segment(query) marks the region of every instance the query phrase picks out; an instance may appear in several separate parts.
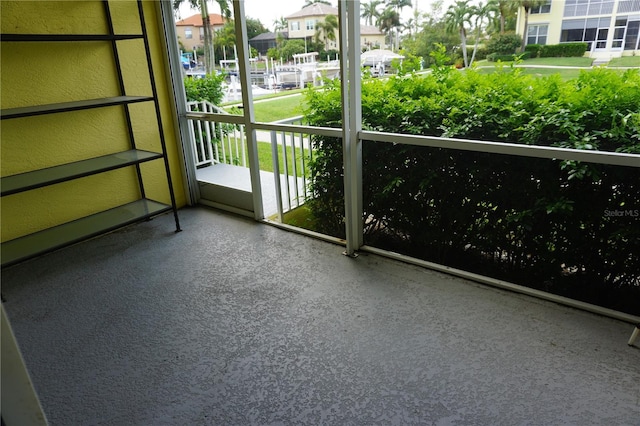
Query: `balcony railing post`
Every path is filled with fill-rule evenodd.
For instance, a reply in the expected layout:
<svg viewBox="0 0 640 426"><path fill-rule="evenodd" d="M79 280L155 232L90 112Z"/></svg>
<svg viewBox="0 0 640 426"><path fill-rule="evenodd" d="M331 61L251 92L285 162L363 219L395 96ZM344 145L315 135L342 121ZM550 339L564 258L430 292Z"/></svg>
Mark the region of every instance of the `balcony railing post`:
<svg viewBox="0 0 640 426"><path fill-rule="evenodd" d="M283 211L282 194L281 187L280 170L278 154L278 148L277 135L276 131L271 131L271 138L272 160L275 188L276 204L278 216L278 220L281 224L283 221Z"/></svg>

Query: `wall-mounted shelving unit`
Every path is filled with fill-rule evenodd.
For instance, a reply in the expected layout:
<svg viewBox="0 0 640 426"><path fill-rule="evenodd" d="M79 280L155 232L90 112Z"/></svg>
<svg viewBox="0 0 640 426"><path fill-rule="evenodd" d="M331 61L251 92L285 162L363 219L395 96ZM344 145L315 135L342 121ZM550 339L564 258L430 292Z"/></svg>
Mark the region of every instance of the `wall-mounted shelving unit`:
<svg viewBox="0 0 640 426"><path fill-rule="evenodd" d="M95 99L80 99L75 101L0 110L0 119L7 120L22 118L27 120L31 117L49 114L64 114L68 112L111 107L123 108L126 119L130 149L113 153L0 178L0 189L2 197L131 166L136 169L140 198L135 201L1 243L0 259L3 267L8 266L27 259L169 211L173 211L176 231L180 231L180 226L164 136L157 91L154 77L142 4L141 0L137 1L141 32L137 34L115 34L109 1L102 1L110 34L1 34L1 43L24 43L77 42L110 43L117 74L120 92L117 96ZM118 41L138 39L143 41L152 95L131 96L125 93L125 86L118 48ZM154 104L159 136L157 152L137 149L129 105L147 102ZM169 196L171 204L160 203L146 197L143 176L140 169L141 163L163 160Z"/></svg>

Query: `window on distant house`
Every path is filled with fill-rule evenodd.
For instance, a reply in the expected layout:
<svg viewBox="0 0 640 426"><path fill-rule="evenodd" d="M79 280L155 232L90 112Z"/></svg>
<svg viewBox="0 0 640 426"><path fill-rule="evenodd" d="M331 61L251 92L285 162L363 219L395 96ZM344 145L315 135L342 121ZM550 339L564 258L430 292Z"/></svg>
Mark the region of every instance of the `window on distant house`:
<svg viewBox="0 0 640 426"><path fill-rule="evenodd" d="M614 0L565 0L564 17L610 14L613 10Z"/></svg>
<svg viewBox="0 0 640 426"><path fill-rule="evenodd" d="M296 31L300 30L300 23L298 21L294 21L290 23L290 27L291 31Z"/></svg>
<svg viewBox="0 0 640 426"><path fill-rule="evenodd" d="M188 39L192 39L193 36L191 27L186 27L184 31L185 31L185 38Z"/></svg>
<svg viewBox="0 0 640 426"><path fill-rule="evenodd" d="M626 13L636 12L640 12L640 1L636 0L621 0L618 4L617 14Z"/></svg>
<svg viewBox="0 0 640 426"><path fill-rule="evenodd" d="M199 30L199 34L200 40L204 40L204 27L200 27Z"/></svg>
<svg viewBox="0 0 640 426"><path fill-rule="evenodd" d="M591 51L593 43L597 41L596 48L604 48L606 45L606 40L608 33L608 29L611 22L611 17L601 18L577 19L563 21L562 26L560 42L587 42L587 51Z"/></svg>
<svg viewBox="0 0 640 426"><path fill-rule="evenodd" d="M628 22L627 26L627 30L625 39L624 50L635 50L640 49L640 20L636 20Z"/></svg>
<svg viewBox="0 0 640 426"><path fill-rule="evenodd" d="M546 3L532 7L530 10L530 14L550 13L551 5L551 0L547 0Z"/></svg>
<svg viewBox="0 0 640 426"><path fill-rule="evenodd" d="M315 20L306 20L306 29L309 30L314 30L315 28Z"/></svg>
<svg viewBox="0 0 640 426"><path fill-rule="evenodd" d="M547 40L548 25L547 24L543 25L529 25L527 33L527 44L536 44L545 45Z"/></svg>

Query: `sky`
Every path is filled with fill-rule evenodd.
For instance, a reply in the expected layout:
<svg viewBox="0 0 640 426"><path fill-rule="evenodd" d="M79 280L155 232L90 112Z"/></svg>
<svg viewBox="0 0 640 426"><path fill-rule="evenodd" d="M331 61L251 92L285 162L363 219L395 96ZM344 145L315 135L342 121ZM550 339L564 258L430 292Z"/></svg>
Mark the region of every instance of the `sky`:
<svg viewBox="0 0 640 426"><path fill-rule="evenodd" d="M266 27L270 30L273 30L275 20L292 14L300 10L305 3L305 0L244 0L245 6L245 11L248 17L257 19ZM181 8L181 18L185 18L197 13L197 10L191 10L185 2ZM422 11L426 11L430 9L431 0L418 0L418 8ZM210 8L210 13L220 13L219 7L215 1L210 0L208 4ZM405 8L403 11L403 19L408 19L412 16L413 12L411 8ZM331 0L333 6L336 7L337 1ZM361 0L361 3L369 1L367 0ZM414 4L416 0L413 0Z"/></svg>

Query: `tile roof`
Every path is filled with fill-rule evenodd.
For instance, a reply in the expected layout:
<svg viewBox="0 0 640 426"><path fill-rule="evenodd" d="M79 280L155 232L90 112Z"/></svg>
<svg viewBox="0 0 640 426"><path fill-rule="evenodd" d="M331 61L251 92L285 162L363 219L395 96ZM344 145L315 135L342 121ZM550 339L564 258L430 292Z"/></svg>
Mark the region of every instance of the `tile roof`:
<svg viewBox="0 0 640 426"><path fill-rule="evenodd" d="M201 27L203 26L203 22L201 14L196 14L181 20L175 22L175 26L188 26ZM212 13L213 14L209 14L209 17L211 25L224 25L225 21L221 15Z"/></svg>
<svg viewBox="0 0 640 426"><path fill-rule="evenodd" d="M374 26L365 25L361 25L360 30L361 35L384 35L384 33Z"/></svg>
<svg viewBox="0 0 640 426"><path fill-rule="evenodd" d="M276 40L277 36L277 34L273 32L265 32L267 33L262 33L250 39L249 41L272 40ZM288 32L284 31L279 33L286 39L288 38Z"/></svg>
<svg viewBox="0 0 640 426"><path fill-rule="evenodd" d="M285 17L285 19L290 19L311 16L315 16L338 15L338 9L329 5L321 3L315 3L311 5L304 8L297 12Z"/></svg>

